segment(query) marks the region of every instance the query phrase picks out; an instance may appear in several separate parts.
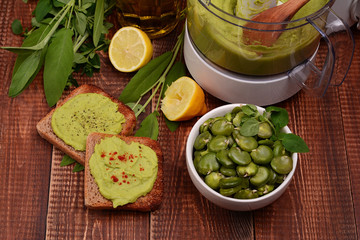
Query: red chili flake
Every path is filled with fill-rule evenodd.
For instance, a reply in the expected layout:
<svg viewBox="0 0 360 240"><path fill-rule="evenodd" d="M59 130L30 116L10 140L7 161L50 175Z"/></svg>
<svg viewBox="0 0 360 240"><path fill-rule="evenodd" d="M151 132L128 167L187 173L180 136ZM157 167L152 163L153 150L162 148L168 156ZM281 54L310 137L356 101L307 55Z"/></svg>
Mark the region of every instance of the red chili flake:
<svg viewBox="0 0 360 240"><path fill-rule="evenodd" d="M112 158L111 156L109 160L114 160L113 156Z"/></svg>
<svg viewBox="0 0 360 240"><path fill-rule="evenodd" d="M136 179L133 180L136 181Z"/></svg>
<svg viewBox="0 0 360 240"><path fill-rule="evenodd" d="M109 162L109 166L110 165L113 163Z"/></svg>
<svg viewBox="0 0 360 240"><path fill-rule="evenodd" d="M119 155L118 158L121 162L122 161L126 160L125 156L123 155Z"/></svg>
<svg viewBox="0 0 360 240"><path fill-rule="evenodd" d="M134 155L132 154L130 154L129 157L129 159L134 159Z"/></svg>
<svg viewBox="0 0 360 240"><path fill-rule="evenodd" d="M126 183L126 180L123 180L123 183Z"/></svg>
<svg viewBox="0 0 360 240"><path fill-rule="evenodd" d="M134 177L135 177L135 174L131 175Z"/></svg>
<svg viewBox="0 0 360 240"><path fill-rule="evenodd" d="M123 177L128 178L128 176L126 175Z"/></svg>
<svg viewBox="0 0 360 240"><path fill-rule="evenodd" d="M141 166L140 171L144 171L144 167L143 169Z"/></svg>
<svg viewBox="0 0 360 240"><path fill-rule="evenodd" d="M119 185L122 185L121 181L120 183L119 181Z"/></svg>
<svg viewBox="0 0 360 240"><path fill-rule="evenodd" d="M115 176L113 176L115 175L111 176L111 178L114 182L118 182L119 179Z"/></svg>
<svg viewBox="0 0 360 240"><path fill-rule="evenodd" d="M104 158L106 155L104 152L101 154L101 158Z"/></svg>
<svg viewBox="0 0 360 240"><path fill-rule="evenodd" d="M106 168L106 170L109 170L109 168Z"/></svg>
<svg viewBox="0 0 360 240"><path fill-rule="evenodd" d="M113 154L114 155L118 154L117 153L116 150Z"/></svg>
<svg viewBox="0 0 360 240"><path fill-rule="evenodd" d="M126 172L122 172L123 176L125 173Z"/></svg>
<svg viewBox="0 0 360 240"><path fill-rule="evenodd" d="M130 182L127 182L127 184L130 184Z"/></svg>
<svg viewBox="0 0 360 240"><path fill-rule="evenodd" d="M133 160L130 160L130 162L133 162Z"/></svg>

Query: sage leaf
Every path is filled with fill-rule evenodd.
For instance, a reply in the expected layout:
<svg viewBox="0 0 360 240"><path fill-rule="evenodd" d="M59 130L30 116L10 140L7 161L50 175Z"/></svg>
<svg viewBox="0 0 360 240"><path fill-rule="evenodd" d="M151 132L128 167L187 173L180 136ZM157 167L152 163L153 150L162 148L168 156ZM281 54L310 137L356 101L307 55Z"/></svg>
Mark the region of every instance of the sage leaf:
<svg viewBox="0 0 360 240"><path fill-rule="evenodd" d="M64 155L60 163L61 168L63 166L67 166L72 164L76 162L76 161L67 155Z"/></svg>
<svg viewBox="0 0 360 240"><path fill-rule="evenodd" d="M136 130L135 136L142 137L148 137L154 140L157 140L159 132L159 126L157 118L157 114L158 115L160 114L156 111L155 111L150 114L141 122L140 127L137 131Z"/></svg>
<svg viewBox="0 0 360 240"><path fill-rule="evenodd" d="M21 59L21 63L20 63L14 67L13 75L11 84L9 88L9 93L8 93L10 97L14 97L21 93L23 89L24 89L28 82L36 71L41 61L41 51L34 51L33 53L25 55Z"/></svg>
<svg viewBox="0 0 360 240"><path fill-rule="evenodd" d="M56 102L60 99L66 85L69 76L72 70L72 66L74 58L73 46L72 37L73 33L71 29L64 28L56 32L48 48L47 53L45 59L43 79L44 81L44 89L47 102L50 107L56 104Z"/></svg>
<svg viewBox="0 0 360 240"><path fill-rule="evenodd" d="M171 132L175 132L179 126L180 124L181 123L176 121L172 121L168 120L165 116L164 119L165 117L165 122L168 128Z"/></svg>
<svg viewBox="0 0 360 240"><path fill-rule="evenodd" d="M118 99L124 103L133 102L137 102L144 92L148 90L155 84L170 62L172 57L172 52L169 51L153 59L136 73L132 78L124 89Z"/></svg>
<svg viewBox="0 0 360 240"><path fill-rule="evenodd" d="M59 2L65 4L67 4L71 1L69 0L56 0Z"/></svg>
<svg viewBox="0 0 360 240"><path fill-rule="evenodd" d="M43 28L42 32L47 34L42 34L39 39L41 40L36 42L36 44L32 45L24 45L24 44L20 47L2 47L3 49L17 53L23 53L27 51L35 51L43 49L48 43L48 42L57 29L63 19L67 14L71 7L71 5L67 5L61 16L55 21L50 25L46 25L45 27L45 31ZM33 35L32 33L30 36ZM41 28L37 29L38 30Z"/></svg>
<svg viewBox="0 0 360 240"><path fill-rule="evenodd" d="M97 0L96 3L94 18L93 35L93 40L95 47L98 46L98 45L102 31L103 26L104 12L104 0Z"/></svg>
<svg viewBox="0 0 360 240"><path fill-rule="evenodd" d="M302 153L309 152L309 149L304 140L300 137L294 134L290 133L283 133L279 134L279 139L282 140L282 143L286 150L287 150L291 152L295 152Z"/></svg>
<svg viewBox="0 0 360 240"><path fill-rule="evenodd" d="M244 136L254 136L258 134L259 130L259 126L260 122L254 118L250 118L244 122L240 129L240 133Z"/></svg>
<svg viewBox="0 0 360 240"><path fill-rule="evenodd" d="M15 19L12 23L11 28L12 28L12 32L17 35L19 35L23 32L23 28L21 23L19 19Z"/></svg>
<svg viewBox="0 0 360 240"><path fill-rule="evenodd" d="M76 162L74 167L72 171L73 172L78 172L83 171L85 167L81 164Z"/></svg>
<svg viewBox="0 0 360 240"><path fill-rule="evenodd" d="M52 8L52 4L51 0L39 0L39 1L35 9L35 17L38 22L39 22L44 19L45 16L49 13Z"/></svg>
<svg viewBox="0 0 360 240"><path fill-rule="evenodd" d="M57 8L62 7L66 4L65 2L65 4L61 2L56 0L52 0L53 6Z"/></svg>
<svg viewBox="0 0 360 240"><path fill-rule="evenodd" d="M87 19L86 15L80 12L76 12L75 15L76 15L75 26L76 30L79 34L83 36L85 34L87 25Z"/></svg>
<svg viewBox="0 0 360 240"><path fill-rule="evenodd" d="M130 107L135 113L141 110L143 106L144 105L142 105L138 103L137 104L132 102L130 103L125 104ZM141 112L145 112L145 108L144 110Z"/></svg>
<svg viewBox="0 0 360 240"><path fill-rule="evenodd" d="M41 26L41 27L33 31L24 41L21 47L21 48L6 47L2 47L3 49L8 50L12 52L20 54L24 54L28 53L29 54L33 52L34 51L29 51L25 49L21 49L23 48L30 47L35 45L42 41L50 31L50 28L44 25Z"/></svg>

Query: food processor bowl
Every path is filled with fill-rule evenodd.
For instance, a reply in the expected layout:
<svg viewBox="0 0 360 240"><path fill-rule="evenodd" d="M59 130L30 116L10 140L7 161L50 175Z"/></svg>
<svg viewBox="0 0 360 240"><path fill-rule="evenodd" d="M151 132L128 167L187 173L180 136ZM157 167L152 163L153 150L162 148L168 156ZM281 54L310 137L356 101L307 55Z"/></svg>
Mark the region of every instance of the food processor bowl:
<svg viewBox="0 0 360 240"><path fill-rule="evenodd" d="M278 23L268 23L254 22L234 15L234 8L222 5L230 1L208 0L188 0L187 26L184 49L185 61L190 72L198 83L207 91L213 95L227 102L247 102L263 106L281 101L293 95L301 89L304 89L316 96L323 96L330 84L340 85L344 79L350 66L354 50L354 40L349 27L330 9L335 0L311 1L297 12L290 21ZM264 36L275 34L279 35L276 42L269 45L264 42L246 38L244 34L245 31L249 32L260 33ZM323 65L318 67L313 60L319 45L321 37L326 44L328 51ZM263 30L263 24L273 25L275 30ZM251 28L247 27L249 22L255 23ZM311 2L316 5L307 5ZM345 36L339 38L341 34Z"/></svg>

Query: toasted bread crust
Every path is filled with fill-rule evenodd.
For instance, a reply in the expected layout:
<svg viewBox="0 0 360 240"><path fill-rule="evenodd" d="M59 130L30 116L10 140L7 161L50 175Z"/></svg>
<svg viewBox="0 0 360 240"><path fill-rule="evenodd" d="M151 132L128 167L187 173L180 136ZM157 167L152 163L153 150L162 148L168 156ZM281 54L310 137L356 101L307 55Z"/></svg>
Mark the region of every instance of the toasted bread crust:
<svg viewBox="0 0 360 240"><path fill-rule="evenodd" d="M87 139L86 152L84 188L85 206L92 209L114 209L112 201L104 198L99 191L98 187L95 180L91 174L89 166L89 160L94 151L95 145L99 143L103 138L115 136L122 139L127 143L133 142L137 142L145 145L153 149L157 156L158 160L158 170L157 177L152 190L146 195L137 199L136 202L127 204L116 208L118 210L134 210L143 212L156 210L160 205L162 201L163 191L163 155L159 143L149 138L143 137L125 136L108 134L100 133L91 133Z"/></svg>
<svg viewBox="0 0 360 240"><path fill-rule="evenodd" d="M109 98L112 101L118 105L118 110L125 116L126 122L122 126L122 130L120 134L125 135L131 135L136 125L136 118L134 112L127 106L117 99L108 94L100 88L90 84L86 84L77 88L70 93L63 101L58 103L57 107L51 111L42 119L38 123L36 127L39 135L48 141L63 152L78 162L84 165L85 163L85 151L79 151L68 145L53 132L51 125L51 119L53 114L56 109L60 107L66 102L77 95L85 93L97 93Z"/></svg>

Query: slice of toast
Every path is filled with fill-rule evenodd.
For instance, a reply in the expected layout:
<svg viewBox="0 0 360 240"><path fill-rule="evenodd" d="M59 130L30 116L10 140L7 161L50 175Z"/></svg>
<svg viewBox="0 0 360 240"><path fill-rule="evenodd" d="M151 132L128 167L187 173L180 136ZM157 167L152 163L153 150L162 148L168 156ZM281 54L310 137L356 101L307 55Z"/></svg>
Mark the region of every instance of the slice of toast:
<svg viewBox="0 0 360 240"><path fill-rule="evenodd" d="M163 157L162 152L160 146L158 142L149 138L143 137L125 136L108 134L100 133L92 133L87 137L86 153L84 185L85 206L92 209L113 209L113 202L103 197L100 192L97 184L95 180L91 174L89 164L89 160L94 151L95 145L100 143L101 139L108 137L116 136L122 139L127 143L133 142L137 142L145 145L151 148L156 153L158 160L158 168L157 177L152 189L147 195L138 198L134 203L130 203L116 208L118 210L130 210L141 211L143 212L156 210L160 205L162 201L163 189Z"/></svg>
<svg viewBox="0 0 360 240"><path fill-rule="evenodd" d="M123 103L117 99L111 96L101 89L93 85L86 84L77 88L70 93L62 102L58 103L57 107L48 113L44 118L39 121L36 127L39 135L48 141L63 152L78 162L84 165L85 163L85 151L81 151L75 150L72 146L68 145L53 132L51 125L51 119L53 114L55 110L63 105L67 101L79 94L88 93L97 93L110 98L113 102L118 104L118 108L119 112L123 114L126 120L122 126L122 130L120 134L125 135L131 135L136 125L136 118L134 112L127 106Z"/></svg>

